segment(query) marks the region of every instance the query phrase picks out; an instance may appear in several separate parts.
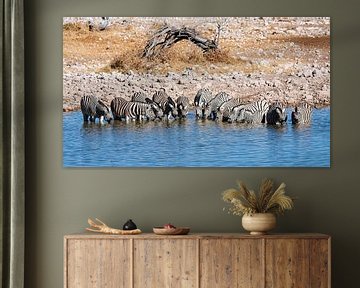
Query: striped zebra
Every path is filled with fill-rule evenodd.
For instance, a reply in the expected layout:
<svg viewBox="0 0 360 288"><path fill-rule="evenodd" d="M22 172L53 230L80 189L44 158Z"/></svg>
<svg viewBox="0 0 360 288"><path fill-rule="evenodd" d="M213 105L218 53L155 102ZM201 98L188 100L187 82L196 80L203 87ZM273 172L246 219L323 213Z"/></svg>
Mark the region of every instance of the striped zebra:
<svg viewBox="0 0 360 288"><path fill-rule="evenodd" d="M152 111L155 112L150 114L152 114L151 119L160 118L163 116L163 112L161 108L160 108L158 104L149 98L147 96L144 92L135 92L132 96L130 101L133 102L145 103L151 105Z"/></svg>
<svg viewBox="0 0 360 288"><path fill-rule="evenodd" d="M132 96L130 101L132 102L136 102L147 103L146 99L147 97L147 95L143 92L135 92Z"/></svg>
<svg viewBox="0 0 360 288"><path fill-rule="evenodd" d="M176 100L177 109L179 118L186 118L187 114L188 114L188 110L190 105L189 100L187 97L183 96L179 96Z"/></svg>
<svg viewBox="0 0 360 288"><path fill-rule="evenodd" d="M170 97L169 96L166 92L164 88L160 88L160 90L157 90L153 95L152 99L153 101L158 102L164 98Z"/></svg>
<svg viewBox="0 0 360 288"><path fill-rule="evenodd" d="M237 119L240 113L246 106L246 104L240 103L238 104L233 106L229 109L224 110L224 111L222 114L222 118L223 122L227 122L231 123L235 121L237 121Z"/></svg>
<svg viewBox="0 0 360 288"><path fill-rule="evenodd" d="M146 104L150 106L151 109L148 112L147 116L148 120L154 120L157 118L161 119L164 114L163 111L159 105L155 102L149 98L145 98Z"/></svg>
<svg viewBox="0 0 360 288"><path fill-rule="evenodd" d="M113 113L115 119L120 120L124 118L126 121L131 120L152 120L157 117L161 117L162 113L161 109L154 103L149 103L151 104L144 103L127 101L121 97L117 97L112 100L111 105L111 109Z"/></svg>
<svg viewBox="0 0 360 288"><path fill-rule="evenodd" d="M218 109L218 117L220 120L221 118L223 122L227 122L231 112L235 106L237 106L244 103L242 98L233 98L228 101L223 103Z"/></svg>
<svg viewBox="0 0 360 288"><path fill-rule="evenodd" d="M205 109L209 101L214 98L214 97L211 91L207 88L201 88L197 93L194 99L194 104L197 118L205 118Z"/></svg>
<svg viewBox="0 0 360 288"><path fill-rule="evenodd" d="M151 110L153 112L155 119L157 118L161 119L164 114L163 111L159 105L155 102L149 98L144 99L149 106L150 104ZM150 114L152 115L152 113Z"/></svg>
<svg viewBox="0 0 360 288"><path fill-rule="evenodd" d="M216 96L207 103L206 108L204 114L205 118L206 116L211 120L216 120L217 118L217 113L220 106L226 102L227 102L233 98L228 94L225 92L221 92L217 94L216 95Z"/></svg>
<svg viewBox="0 0 360 288"><path fill-rule="evenodd" d="M172 98L165 92L165 88L155 92L153 95L152 101L156 103L162 109L163 113L166 117L168 120L172 115L175 119L177 117L178 113L177 109L176 104Z"/></svg>
<svg viewBox="0 0 360 288"><path fill-rule="evenodd" d="M91 95L86 95L81 98L80 103L81 110L83 115L83 118L84 122L88 122L90 118L90 122L95 122L96 118L99 118L99 122L103 124L104 118L109 124L113 118L109 108L105 103L100 100L95 96Z"/></svg>
<svg viewBox="0 0 360 288"><path fill-rule="evenodd" d="M292 111L291 116L292 124L309 124L311 121L312 111L313 107L309 104L307 103L303 103L298 106L295 107L294 111Z"/></svg>
<svg viewBox="0 0 360 288"><path fill-rule="evenodd" d="M110 107L111 105L111 110L113 114L115 120L123 120L121 119L126 117L125 116L124 114L120 114L120 111L118 107L119 107L123 105L128 102L130 102L121 97L115 97L111 102Z"/></svg>
<svg viewBox="0 0 360 288"><path fill-rule="evenodd" d="M286 109L285 108L283 104L277 101L270 105L269 109L266 115L266 120L267 124L272 125L277 125L281 124L286 123L287 119Z"/></svg>
<svg viewBox="0 0 360 288"><path fill-rule="evenodd" d="M265 123L265 118L269 108L269 103L265 100L260 100L247 104L240 104L234 107L231 114L230 113L229 121L227 122L231 122L235 121L243 123L251 123L256 124Z"/></svg>

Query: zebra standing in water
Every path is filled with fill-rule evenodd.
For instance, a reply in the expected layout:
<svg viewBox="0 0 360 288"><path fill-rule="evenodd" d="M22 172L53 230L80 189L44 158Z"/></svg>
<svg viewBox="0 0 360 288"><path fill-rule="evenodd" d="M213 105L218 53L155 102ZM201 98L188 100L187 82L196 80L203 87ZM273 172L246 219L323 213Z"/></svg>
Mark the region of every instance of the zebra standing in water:
<svg viewBox="0 0 360 288"><path fill-rule="evenodd" d="M287 119L286 109L285 109L284 105L277 101L270 106L269 110L266 115L266 120L267 124L272 125L276 125L286 123Z"/></svg>
<svg viewBox="0 0 360 288"><path fill-rule="evenodd" d="M219 107L218 111L219 113L219 118L221 117L223 122L228 122L230 123L236 120L238 113L245 105L244 100L241 98L234 98L224 103ZM236 117L233 116L236 115Z"/></svg>
<svg viewBox="0 0 360 288"><path fill-rule="evenodd" d="M217 94L216 95L216 96L208 102L207 106L204 113L204 116L211 120L216 120L217 118L217 113L220 106L226 102L227 102L233 98L228 94L225 92L221 92Z"/></svg>
<svg viewBox="0 0 360 288"><path fill-rule="evenodd" d="M204 119L205 117L205 109L208 104L209 101L214 98L214 97L211 91L207 88L201 88L197 93L194 99L194 102L196 114L196 118L200 118Z"/></svg>
<svg viewBox="0 0 360 288"><path fill-rule="evenodd" d="M222 115L223 115L223 121L227 121L229 123L233 123L231 122L237 121L238 117L240 113L246 106L246 104L240 103L238 104L233 106L229 109L225 110L224 111ZM241 122L240 120L239 118L239 122Z"/></svg>
<svg viewBox="0 0 360 288"><path fill-rule="evenodd" d="M113 118L110 111L109 107L95 96L91 95L86 95L81 98L80 103L81 110L83 115L84 122L88 122L90 118L90 122L95 122L96 118L99 118L99 123L103 123L104 118L109 124Z"/></svg>
<svg viewBox="0 0 360 288"><path fill-rule="evenodd" d="M111 110L113 114L115 120L122 120L122 118L125 118L125 115L120 113L119 107L125 105L125 103L130 102L125 99L121 97L115 97L111 102Z"/></svg>
<svg viewBox="0 0 360 288"><path fill-rule="evenodd" d="M163 115L162 109L160 108L158 104L153 101L149 98L147 96L144 92L136 92L132 95L131 102L135 102L144 103L151 105L152 111L155 113L150 113L154 116L149 118L153 118L152 120L157 118L161 118Z"/></svg>
<svg viewBox="0 0 360 288"><path fill-rule="evenodd" d="M164 115L166 115L167 120L168 118L169 120L172 115L175 119L177 117L178 113L177 109L176 104L172 98L164 91L166 90L162 88L161 90L155 92L153 95L152 101L156 103L162 110Z"/></svg>
<svg viewBox="0 0 360 288"><path fill-rule="evenodd" d="M155 102L149 98L145 98L147 105L149 105L151 109L150 110L147 115L148 119L153 120L155 120L157 118L161 119L163 115L163 112L160 106Z"/></svg>
<svg viewBox="0 0 360 288"><path fill-rule="evenodd" d="M183 96L179 96L176 100L177 109L179 118L186 118L186 117L188 113L188 107L190 106L189 99L187 97Z"/></svg>
<svg viewBox="0 0 360 288"><path fill-rule="evenodd" d="M119 97L112 99L111 105L111 109L116 120L120 120L125 117L126 121L131 120L147 120L158 117L162 117L162 112L160 108L154 103L150 100L149 104L145 103L137 102L131 102Z"/></svg>
<svg viewBox="0 0 360 288"><path fill-rule="evenodd" d="M229 115L229 113L233 108L234 107L241 104L244 104L244 102L242 98L234 98L228 101L223 103L218 109L219 117L224 116L224 113L226 113L226 115ZM226 119L225 121L227 121ZM223 120L224 122L224 119Z"/></svg>
<svg viewBox="0 0 360 288"><path fill-rule="evenodd" d="M269 108L269 103L265 100L261 100L246 104L240 104L236 106L234 106L227 122L231 122L235 121L243 123L249 123L256 124L265 123L265 118Z"/></svg>
<svg viewBox="0 0 360 288"><path fill-rule="evenodd" d="M306 103L303 103L298 106L295 107L294 111L292 111L291 116L292 124L309 124L311 121L312 111L312 107L310 104Z"/></svg>

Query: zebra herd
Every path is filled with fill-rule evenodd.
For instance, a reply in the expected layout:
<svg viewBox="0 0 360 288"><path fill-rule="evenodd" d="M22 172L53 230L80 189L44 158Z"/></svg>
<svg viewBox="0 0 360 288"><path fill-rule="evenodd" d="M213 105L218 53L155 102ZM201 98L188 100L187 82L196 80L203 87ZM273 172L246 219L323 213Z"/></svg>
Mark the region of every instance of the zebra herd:
<svg viewBox="0 0 360 288"><path fill-rule="evenodd" d="M102 101L94 96L83 96L80 101L80 105L83 116L84 122L95 122L97 117L101 123L105 120L110 123L113 120L135 120L144 121L160 119L167 119L186 118L191 106L189 99L184 96L180 96L174 101L165 91L165 89L160 89L154 93L151 100L144 92L135 92L129 101L121 97L116 97L111 101L110 108ZM271 125L281 125L287 122L287 118L286 108L281 102L277 101L269 103L265 100L256 101L249 103L245 103L243 98L233 98L225 92L221 92L214 95L208 88L201 88L195 96L194 102L196 118L199 119L217 120L232 123L232 122L257 124L264 123ZM307 124L311 122L312 106L306 103L300 103L291 113L291 122L294 124Z"/></svg>

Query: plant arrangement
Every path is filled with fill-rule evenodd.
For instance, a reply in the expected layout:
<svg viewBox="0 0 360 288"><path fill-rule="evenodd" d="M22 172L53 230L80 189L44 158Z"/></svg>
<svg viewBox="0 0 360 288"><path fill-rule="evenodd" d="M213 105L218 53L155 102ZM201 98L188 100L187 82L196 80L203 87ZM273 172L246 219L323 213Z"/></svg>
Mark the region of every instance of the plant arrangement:
<svg viewBox="0 0 360 288"><path fill-rule="evenodd" d="M283 214L287 210L291 210L294 205L294 199L289 196L285 195L285 183L281 183L279 187L275 190L273 189L274 183L271 179L264 179L261 184L258 193L252 190L249 190L242 181L237 181L238 189L233 188L225 190L222 194L222 198L225 202L230 203L229 213L240 216L245 215L252 215L258 213L264 213Z"/></svg>

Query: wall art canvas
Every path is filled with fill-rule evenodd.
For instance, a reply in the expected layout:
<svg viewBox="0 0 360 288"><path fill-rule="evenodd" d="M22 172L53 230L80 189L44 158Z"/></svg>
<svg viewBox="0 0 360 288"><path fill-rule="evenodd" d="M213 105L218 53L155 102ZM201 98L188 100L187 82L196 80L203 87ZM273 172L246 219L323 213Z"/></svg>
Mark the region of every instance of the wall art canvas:
<svg viewBox="0 0 360 288"><path fill-rule="evenodd" d="M330 167L330 17L103 17L63 17L63 167Z"/></svg>

